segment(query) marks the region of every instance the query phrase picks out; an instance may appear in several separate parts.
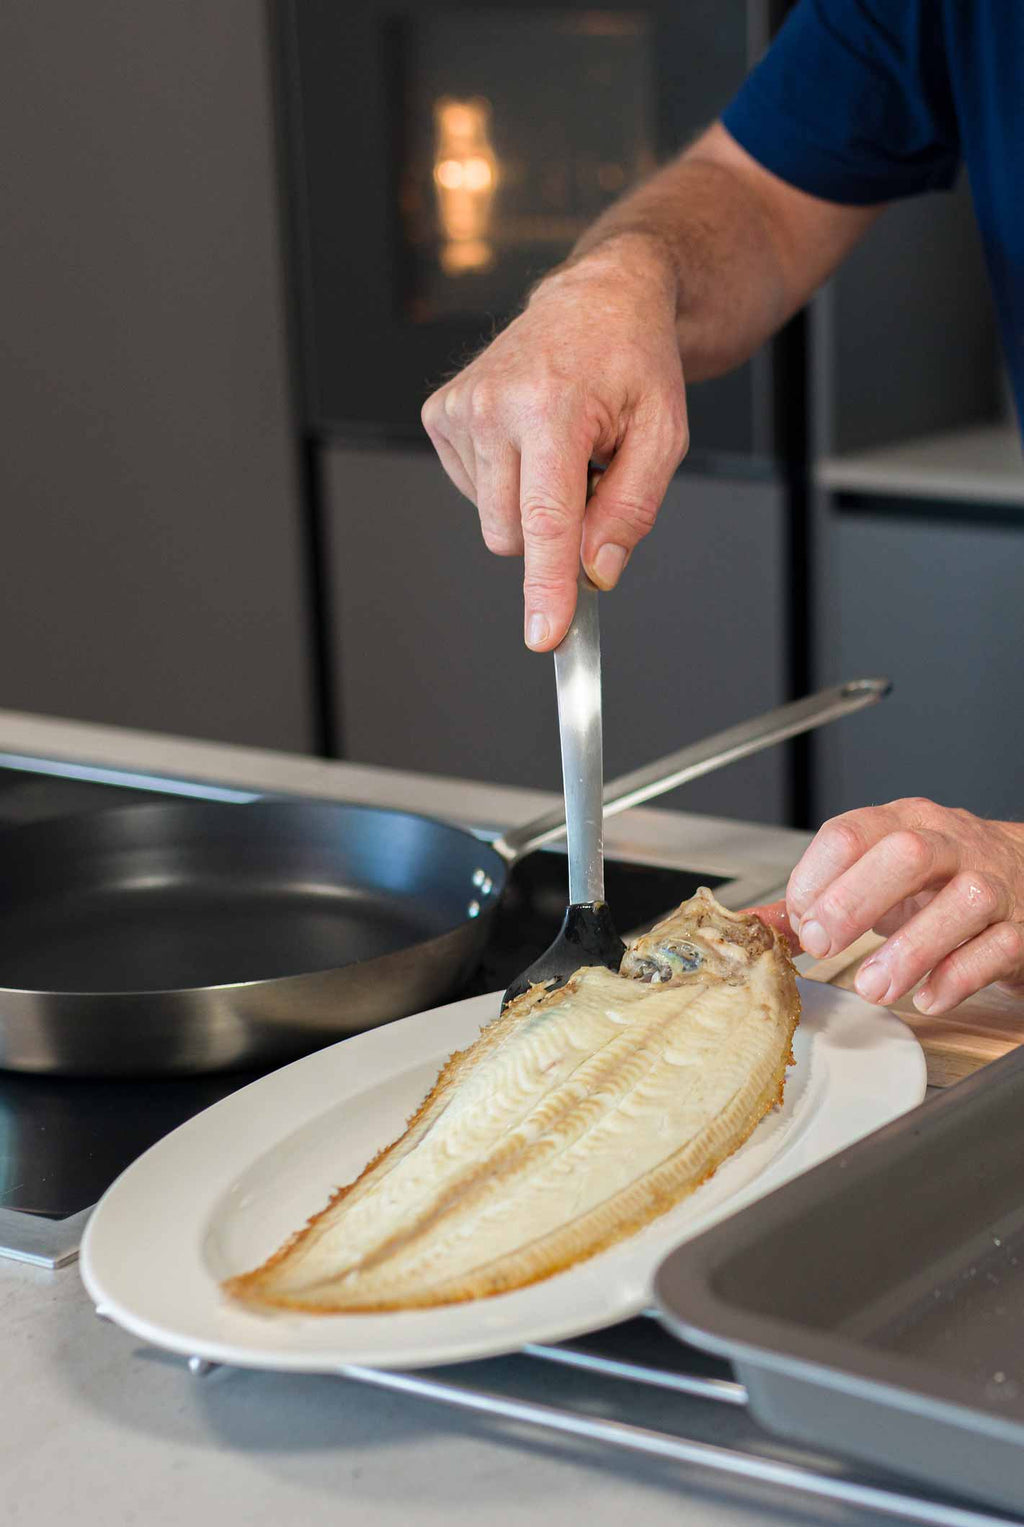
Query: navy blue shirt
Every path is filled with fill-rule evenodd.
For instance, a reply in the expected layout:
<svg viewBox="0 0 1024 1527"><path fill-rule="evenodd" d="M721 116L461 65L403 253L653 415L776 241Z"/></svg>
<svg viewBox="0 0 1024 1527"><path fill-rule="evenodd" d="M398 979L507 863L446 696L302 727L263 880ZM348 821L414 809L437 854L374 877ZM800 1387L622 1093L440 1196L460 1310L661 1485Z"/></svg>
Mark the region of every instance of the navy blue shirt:
<svg viewBox="0 0 1024 1527"><path fill-rule="evenodd" d="M815 196L845 204L873 204L950 186L965 161L989 270L1020 419L1024 425L1024 0L799 0L770 49L723 115L724 126L749 153L778 177Z"/></svg>

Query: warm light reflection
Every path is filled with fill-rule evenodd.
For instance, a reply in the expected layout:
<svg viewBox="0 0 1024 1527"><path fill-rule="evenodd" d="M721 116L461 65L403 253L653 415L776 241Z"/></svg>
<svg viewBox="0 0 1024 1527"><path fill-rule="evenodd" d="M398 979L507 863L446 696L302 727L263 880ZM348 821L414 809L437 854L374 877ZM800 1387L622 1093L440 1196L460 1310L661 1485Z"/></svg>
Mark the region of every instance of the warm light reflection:
<svg viewBox="0 0 1024 1527"><path fill-rule="evenodd" d="M494 254L492 246L485 240L451 240L441 246L440 259L443 272L448 276L455 276L487 269L493 262Z"/></svg>
<svg viewBox="0 0 1024 1527"><path fill-rule="evenodd" d="M464 188L471 191L479 191L490 188L494 181L494 173L490 161L480 156L475 156L463 161L456 159L444 159L435 168L435 178L438 184L446 189L452 190Z"/></svg>
<svg viewBox="0 0 1024 1527"><path fill-rule="evenodd" d="M441 265L449 276L483 270L493 263L494 251L489 239L494 197L499 178L497 157L489 137L491 106L485 98L475 97L465 100L442 96L434 105L435 147L433 176L444 243L441 250Z"/></svg>

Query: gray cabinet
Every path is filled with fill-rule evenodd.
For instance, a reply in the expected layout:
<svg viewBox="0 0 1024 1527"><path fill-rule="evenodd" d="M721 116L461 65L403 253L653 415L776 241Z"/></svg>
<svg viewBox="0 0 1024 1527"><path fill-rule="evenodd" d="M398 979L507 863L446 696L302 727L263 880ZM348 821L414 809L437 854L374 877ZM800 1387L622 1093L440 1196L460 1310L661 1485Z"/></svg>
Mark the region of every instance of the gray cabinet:
<svg viewBox="0 0 1024 1527"><path fill-rule="evenodd" d="M822 645L825 680L855 671L887 673L894 679L894 693L877 709L822 734L818 741L822 815L919 793L987 816L1020 818L1024 805L1024 507L1001 523L986 520L984 506L965 509L959 522L943 516L943 508L889 500L847 501L834 516L834 602Z"/></svg>
<svg viewBox="0 0 1024 1527"><path fill-rule="evenodd" d="M481 544L474 508L453 489L430 452L336 449L324 457L337 697L347 759L553 789L561 785L552 661L526 652L521 639L521 563L492 557ZM683 471L672 484L655 531L635 554L621 587L602 601L606 771L610 777L785 699L785 597L783 493L775 483L713 480ZM778 749L675 792L675 806L768 822L785 820L784 758Z"/></svg>
<svg viewBox="0 0 1024 1527"><path fill-rule="evenodd" d="M818 451L835 455L960 427L993 416L999 409L999 348L995 317L967 179L962 177L953 191L913 198L891 204L836 273L814 304L814 424Z"/></svg>
<svg viewBox="0 0 1024 1527"><path fill-rule="evenodd" d="M0 558L0 706L258 744L306 749L314 738L303 587L302 528L290 427L265 13L245 0L223 0L215 6L141 6L126 0L86 6L45 1L4 7L0 23L0 183L3 187L0 483L4 538Z"/></svg>
<svg viewBox="0 0 1024 1527"><path fill-rule="evenodd" d="M814 612L813 667L821 684L855 673L889 674L895 691L881 706L815 738L815 818L918 793L988 815L1017 816L1024 804L1019 761L1024 733L1024 480L1014 483L1012 427L1002 413L998 340L986 273L965 176L954 191L892 205L814 303L812 352L817 492L813 494Z"/></svg>

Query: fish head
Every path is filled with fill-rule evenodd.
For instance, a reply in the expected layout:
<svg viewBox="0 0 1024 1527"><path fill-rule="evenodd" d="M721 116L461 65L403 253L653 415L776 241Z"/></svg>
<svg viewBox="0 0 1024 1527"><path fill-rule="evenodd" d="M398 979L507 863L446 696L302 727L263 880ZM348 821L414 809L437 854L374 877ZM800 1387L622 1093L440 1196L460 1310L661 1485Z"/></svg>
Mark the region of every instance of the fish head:
<svg viewBox="0 0 1024 1527"><path fill-rule="evenodd" d="M721 906L707 887L700 887L695 895L634 942L623 959L620 974L650 984L675 985L712 976L722 979L741 979L761 956L771 950L776 941L775 934L753 915L733 912Z"/></svg>

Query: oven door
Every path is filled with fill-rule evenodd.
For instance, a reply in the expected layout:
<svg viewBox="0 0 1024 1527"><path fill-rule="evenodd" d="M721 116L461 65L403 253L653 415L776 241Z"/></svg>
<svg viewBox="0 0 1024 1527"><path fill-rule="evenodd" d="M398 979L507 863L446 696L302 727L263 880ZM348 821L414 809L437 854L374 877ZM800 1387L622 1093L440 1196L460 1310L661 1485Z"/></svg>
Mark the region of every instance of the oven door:
<svg viewBox="0 0 1024 1527"><path fill-rule="evenodd" d="M279 0L289 192L298 278L306 434L419 436L419 410L426 395L516 313L531 283L566 256L580 234L608 203L674 153L727 102L768 33L768 0L557 0L478 0L471 6L421 0ZM705 449L748 453L757 448L757 393L747 369L700 389L692 402L693 433Z"/></svg>

